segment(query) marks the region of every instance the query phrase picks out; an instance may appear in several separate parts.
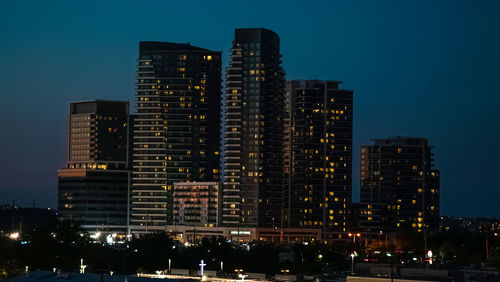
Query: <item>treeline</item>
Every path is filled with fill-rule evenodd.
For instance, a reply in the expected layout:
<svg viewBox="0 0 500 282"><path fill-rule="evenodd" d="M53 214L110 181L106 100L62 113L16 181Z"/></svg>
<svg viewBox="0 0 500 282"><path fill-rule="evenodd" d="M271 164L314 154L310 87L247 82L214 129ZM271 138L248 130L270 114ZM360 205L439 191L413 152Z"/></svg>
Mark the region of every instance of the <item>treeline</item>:
<svg viewBox="0 0 500 282"><path fill-rule="evenodd" d="M204 239L197 243L187 246L174 241L163 233L150 234L123 244L109 245L105 243L94 243L76 222L62 221L50 227L35 230L28 234L24 234L22 240L13 240L6 237L0 238L0 274L3 279L24 273L26 265L31 270L39 269L50 270L56 268L61 270L79 272L81 258L87 266L86 271L95 273L112 271L119 274L154 273L159 270L167 270L170 259L172 268L199 269L199 262L203 259L208 270L220 270L222 260L225 273L234 274L234 269L242 269L247 272L255 272L273 275L284 272L302 274L329 274L340 271L351 271L351 255L355 250L358 255L355 259L356 263L365 260L385 263L424 264L425 252L421 234L399 234L388 241L397 241L389 246L364 245L363 240L358 240L355 245L352 241L341 241L328 245L317 242L312 244L276 245L263 242L256 242L248 244L235 244L223 239L212 240ZM434 254L434 266L454 268L464 266L492 266L500 268L500 243L495 235L488 237L488 260L485 255L486 238L484 234L464 231L449 231L427 236L427 248L432 249ZM392 253L392 257L387 257L386 253Z"/></svg>
<svg viewBox="0 0 500 282"><path fill-rule="evenodd" d="M300 244L280 246L262 242L257 242L249 244L234 244L222 238L211 240L204 238L199 243L186 246L174 241L164 233L155 233L142 236L127 243L113 245L92 243L88 235L82 231L77 223L69 221L63 221L51 228L36 230L23 238L24 242L12 240L8 238L0 238L0 270L4 278L24 273L26 265L32 270L37 269L51 270L55 268L65 271L72 271L79 272L81 258L86 266L86 272L113 272L119 274L154 273L158 270L167 270L170 259L172 268L198 269L202 258L207 265L204 269L220 271L222 260L224 272L233 274L235 269L242 269L247 272L256 272L270 274L275 274L287 270L291 273L323 273L344 270L349 268L350 262L351 245L347 242L340 242L334 245L314 244L306 245Z"/></svg>

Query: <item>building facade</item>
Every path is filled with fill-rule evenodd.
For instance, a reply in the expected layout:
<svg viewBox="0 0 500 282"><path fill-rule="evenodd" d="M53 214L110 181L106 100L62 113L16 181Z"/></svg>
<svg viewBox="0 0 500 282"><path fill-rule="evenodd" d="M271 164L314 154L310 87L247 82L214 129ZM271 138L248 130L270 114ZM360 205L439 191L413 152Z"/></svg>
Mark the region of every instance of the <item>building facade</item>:
<svg viewBox="0 0 500 282"><path fill-rule="evenodd" d="M281 65L280 42L278 35L272 31L261 28L235 29L235 38L230 52L230 61L226 73L224 139L224 168L222 198L222 223L227 226L270 227L281 226L283 209L282 205L284 180L283 165L284 139L283 132L285 112L285 89L284 72Z"/></svg>
<svg viewBox="0 0 500 282"><path fill-rule="evenodd" d="M173 202L174 200L173 215L173 219L174 225L200 226L209 227L219 226L219 193L219 182L176 182L174 185Z"/></svg>
<svg viewBox="0 0 500 282"><path fill-rule="evenodd" d="M361 232L366 235L380 234L380 232L387 229L386 225L387 217L387 209L385 204L377 203L359 203L351 203L351 232Z"/></svg>
<svg viewBox="0 0 500 282"><path fill-rule="evenodd" d="M220 127L221 79L221 53L185 44L162 42L140 42L138 66L136 106L137 110L134 119L132 204L130 224L135 228L162 229L165 225L173 223L173 200L174 182L201 181L219 181L220 151Z"/></svg>
<svg viewBox="0 0 500 282"><path fill-rule="evenodd" d="M404 137L394 137L392 138L374 140L374 145L361 146L361 202L384 204L387 210L387 231L437 231L439 227L439 171L434 168L432 148L424 138Z"/></svg>
<svg viewBox="0 0 500 282"><path fill-rule="evenodd" d="M286 211L285 215L288 226L293 227L320 228L326 231L333 232L338 239L349 229L350 207L352 192L352 132L353 110L353 91L340 89L341 82L335 81L299 80L287 82L287 119L285 145L285 166L288 178L285 196Z"/></svg>
<svg viewBox="0 0 500 282"><path fill-rule="evenodd" d="M66 167L58 170L58 209L62 218L81 222L83 228L89 231L127 231L129 186L130 178L128 153L129 143L129 103L120 101L95 100L86 102L76 102L70 104L70 110L68 128L68 158Z"/></svg>

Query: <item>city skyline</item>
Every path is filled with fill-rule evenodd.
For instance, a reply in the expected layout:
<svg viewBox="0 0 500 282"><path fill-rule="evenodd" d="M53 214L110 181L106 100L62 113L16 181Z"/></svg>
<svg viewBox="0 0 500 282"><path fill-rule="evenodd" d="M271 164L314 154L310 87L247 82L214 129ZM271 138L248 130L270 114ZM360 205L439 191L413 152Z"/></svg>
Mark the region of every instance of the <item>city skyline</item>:
<svg viewBox="0 0 500 282"><path fill-rule="evenodd" d="M471 137L462 135L478 129L471 127L481 119L481 115L492 116L495 103L489 103L490 110L483 110L476 116L467 116L476 112L467 112L479 102L470 100L463 102L452 94L459 93L458 98L467 98L475 88L491 93L498 89L492 84L496 73L487 71L500 57L497 50L487 50L477 62L469 54L468 61L459 56L475 46L450 48L456 54L446 56L441 49L421 42L423 49L411 49L421 36L438 36L439 32L429 35L415 29L414 42L398 42L401 49L392 56L389 66L379 64L378 60L361 62L353 59L358 55L365 59L369 57L366 49L344 53L348 48L362 48L352 44L356 39L343 33L345 42L337 41L332 53L337 55L323 54L326 58L322 61L313 59L322 55L318 50L329 50L311 45L324 43L327 39L311 36L307 48L297 48L291 28L265 20L261 23L255 20L250 27L270 28L280 34L284 65L287 80L304 78L342 80L345 88L354 90L353 186L353 195L359 195L359 161L360 145L369 144L371 139L402 135L407 135L428 138L430 143L436 147L436 165L441 171L442 200L441 207L443 215L484 215L495 216L495 183L493 179L493 159L498 149L488 143L496 139L498 132L491 132L491 136L477 145ZM208 40L207 34L190 30L184 34L164 35L159 27L155 32L138 32L128 38L116 36L110 40L101 39L105 44L87 49L78 49L79 40L68 34L55 32L56 38L74 38L58 47L64 62L58 62L48 50L27 48L14 50L23 40L5 30L5 35L9 42L3 49L1 57L8 63L0 68L1 80L6 89L1 92L5 102L0 107L0 116L5 120L18 117L5 131L11 138L0 143L6 149L19 142L23 147L23 154L37 169L31 169L31 176L16 183L16 175L30 167L26 162L19 162L11 150L3 150L4 156L1 162L0 204L9 203L14 196L22 206L30 206L33 198L37 200L39 206L55 207L57 186L56 170L64 165L67 106L69 101L97 99L115 99L133 101L135 68L138 42L142 40L154 40L174 42L190 42L200 47L223 51L222 60L226 66L233 28L248 27L251 23L243 20L225 25L223 39L218 34ZM17 58L21 63L38 62L39 70L52 70L52 64L70 72L59 72L63 80L59 89L54 87L56 79L41 73L28 69L26 74L16 73L17 65L4 54ZM25 93L16 92L15 83L33 81L23 87L27 93L24 107L19 107L16 98ZM459 72L450 61L455 56L463 60L463 74ZM456 160L456 152L465 148L463 163L471 164L465 169ZM429 54L445 56L437 60L446 67L436 69L436 61L425 56ZM422 56L420 64L416 62L417 58L405 57L405 51ZM66 50L76 48L76 53L84 56L73 58ZM468 189L483 191L483 196L469 195ZM382 45L375 45L373 50L387 55ZM397 73L391 67L402 71L398 79L391 80L391 75ZM490 25L498 20L486 17L478 25L486 22ZM48 109L39 106L39 97L44 97ZM483 72L468 70L470 66L483 67ZM11 18L2 20L3 26L12 26ZM46 46L45 39L38 38L37 45ZM472 79L482 82L469 89ZM402 35L403 29L394 28L394 34ZM25 126L29 121L39 125L34 128ZM410 27L414 18L402 21ZM492 40L493 36L486 39L476 33L477 39ZM427 86L418 85L423 81L433 82ZM405 100L400 97L401 93L410 93ZM445 45L451 41L434 39ZM482 187L480 181L485 181L489 189ZM19 136L24 137L32 142L21 141ZM484 157L471 156L472 151ZM299 36L307 38L303 29ZM472 205L464 208L468 201L472 201ZM487 60L488 55L494 55L492 60ZM343 7L352 13L352 7ZM378 73L378 67L387 72ZM448 108L449 103L455 103L454 107ZM443 109L449 109L448 113L441 113ZM420 121L420 125L407 126ZM498 33L498 28L488 31ZM448 34L454 40L461 39ZM453 75L459 74L457 78L447 77ZM107 79L112 71L111 82ZM373 77L367 78L371 70ZM80 61L87 56L88 61ZM340 59L337 67L335 59ZM488 42L494 46L496 41Z"/></svg>

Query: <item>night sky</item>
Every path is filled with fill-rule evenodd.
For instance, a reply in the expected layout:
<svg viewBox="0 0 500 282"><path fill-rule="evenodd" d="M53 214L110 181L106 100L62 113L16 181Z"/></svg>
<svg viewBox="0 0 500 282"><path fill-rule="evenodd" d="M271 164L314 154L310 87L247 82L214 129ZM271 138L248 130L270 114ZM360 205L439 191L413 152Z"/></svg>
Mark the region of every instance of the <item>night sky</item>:
<svg viewBox="0 0 500 282"><path fill-rule="evenodd" d="M399 135L426 137L435 148L435 165L441 172L441 215L470 216L499 216L500 183L498 179L500 126L497 114L500 107L500 1L388 1L167 1L78 1L0 1L0 205L16 200L18 205L31 206L34 198L38 207L57 207L57 170L65 164L67 118L70 101L90 99L116 99L133 101L139 41L149 40L179 42L221 51L226 65L235 28L260 27L271 29L279 34L287 79L323 79L344 81L343 88L354 89L354 169L353 192L355 201L359 199L359 146L373 139Z"/></svg>

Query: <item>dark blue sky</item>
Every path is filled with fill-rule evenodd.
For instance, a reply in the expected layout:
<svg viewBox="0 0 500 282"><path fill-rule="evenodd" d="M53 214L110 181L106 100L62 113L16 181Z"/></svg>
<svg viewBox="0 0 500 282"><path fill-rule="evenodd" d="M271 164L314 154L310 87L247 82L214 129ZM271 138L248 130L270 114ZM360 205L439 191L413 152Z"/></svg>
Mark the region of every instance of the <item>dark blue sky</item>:
<svg viewBox="0 0 500 282"><path fill-rule="evenodd" d="M354 199L359 198L359 145L369 143L370 139L399 135L426 137L435 148L435 164L441 171L441 206L443 215L484 216L499 216L500 183L498 177L500 127L497 112L500 107L500 1L393 1L116 1L112 3L99 1L0 1L0 200L1 205L15 198L20 205L30 205L35 198L39 206L56 207L57 169L65 164L66 118L70 101L96 98L132 100L134 95L134 79L139 40L187 42L197 46L223 51L226 62L234 31L237 27L266 27L280 34L284 65L288 79L324 79L344 81L344 87L355 90L354 151Z"/></svg>

